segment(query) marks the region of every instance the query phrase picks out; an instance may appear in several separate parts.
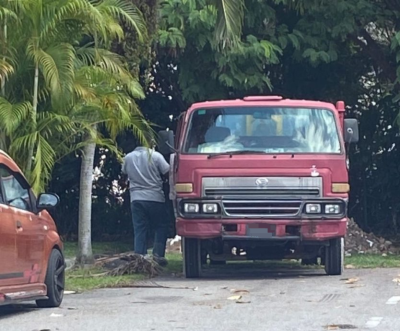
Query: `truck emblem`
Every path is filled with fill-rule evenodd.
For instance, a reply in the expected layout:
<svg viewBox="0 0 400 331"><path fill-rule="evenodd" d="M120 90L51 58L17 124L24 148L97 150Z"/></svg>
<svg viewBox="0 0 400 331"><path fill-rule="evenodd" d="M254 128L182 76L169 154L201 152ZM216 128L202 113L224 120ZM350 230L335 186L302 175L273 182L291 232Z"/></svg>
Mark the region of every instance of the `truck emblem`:
<svg viewBox="0 0 400 331"><path fill-rule="evenodd" d="M256 185L259 186L263 187L268 185L268 179L266 178L258 178L256 181Z"/></svg>

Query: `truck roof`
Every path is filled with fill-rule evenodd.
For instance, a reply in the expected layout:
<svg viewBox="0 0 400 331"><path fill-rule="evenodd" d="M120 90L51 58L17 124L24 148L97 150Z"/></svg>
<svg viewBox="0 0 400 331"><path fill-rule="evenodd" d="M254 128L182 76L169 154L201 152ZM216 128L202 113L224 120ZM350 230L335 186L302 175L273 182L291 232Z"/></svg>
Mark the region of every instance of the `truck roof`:
<svg viewBox="0 0 400 331"><path fill-rule="evenodd" d="M260 106L283 107L299 107L322 108L327 108L333 110L337 110L333 104L326 102L311 100L288 99L284 99L280 96L251 96L241 99L226 100L212 101L207 101L203 102L195 103L190 107L189 112L199 108L208 108L221 107Z"/></svg>

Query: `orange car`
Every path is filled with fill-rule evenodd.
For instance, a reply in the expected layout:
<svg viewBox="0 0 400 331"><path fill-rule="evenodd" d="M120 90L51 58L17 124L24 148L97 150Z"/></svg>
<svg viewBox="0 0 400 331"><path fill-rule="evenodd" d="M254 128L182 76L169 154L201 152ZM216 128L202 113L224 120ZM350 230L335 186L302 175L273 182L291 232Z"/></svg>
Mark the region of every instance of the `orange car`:
<svg viewBox="0 0 400 331"><path fill-rule="evenodd" d="M0 305L9 304L21 301L36 300L38 307L57 307L61 304L64 292L65 276L65 263L63 253L63 244L57 232L56 226L51 216L46 210L57 206L59 202L58 196L53 194L40 194L37 198L33 193L27 181L14 161L5 153L0 150L0 254L1 258L0 267Z"/></svg>

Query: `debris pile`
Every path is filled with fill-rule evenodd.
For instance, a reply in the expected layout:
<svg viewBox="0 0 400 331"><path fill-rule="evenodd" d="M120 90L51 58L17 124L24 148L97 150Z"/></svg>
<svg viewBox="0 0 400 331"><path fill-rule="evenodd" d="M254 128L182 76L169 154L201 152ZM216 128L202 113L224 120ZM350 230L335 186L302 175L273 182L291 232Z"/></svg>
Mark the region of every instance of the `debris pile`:
<svg viewBox="0 0 400 331"><path fill-rule="evenodd" d="M101 258L96 261L96 265L108 271L104 274L111 276L119 276L129 274L144 274L150 277L154 277L160 274L162 270L160 266L155 260L148 256L143 256L138 254L132 253L126 253L122 254L114 255L113 256Z"/></svg>
<svg viewBox="0 0 400 331"><path fill-rule="evenodd" d="M345 252L347 256L354 254L392 254L399 253L399 248L394 246L392 242L381 237L379 237L371 233L366 233L361 229L359 227L353 219L349 219L348 224L347 235L345 239Z"/></svg>

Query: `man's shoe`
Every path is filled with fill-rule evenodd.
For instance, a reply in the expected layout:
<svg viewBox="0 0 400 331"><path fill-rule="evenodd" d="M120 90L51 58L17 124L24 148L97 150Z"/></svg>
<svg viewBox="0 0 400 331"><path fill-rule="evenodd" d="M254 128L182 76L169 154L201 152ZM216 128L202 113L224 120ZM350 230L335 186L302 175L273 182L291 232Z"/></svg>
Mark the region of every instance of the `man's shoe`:
<svg viewBox="0 0 400 331"><path fill-rule="evenodd" d="M166 258L162 257L155 256L153 257L156 262L162 267L164 267L168 265L168 262Z"/></svg>

